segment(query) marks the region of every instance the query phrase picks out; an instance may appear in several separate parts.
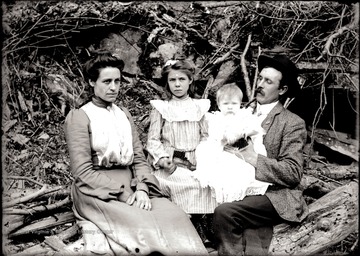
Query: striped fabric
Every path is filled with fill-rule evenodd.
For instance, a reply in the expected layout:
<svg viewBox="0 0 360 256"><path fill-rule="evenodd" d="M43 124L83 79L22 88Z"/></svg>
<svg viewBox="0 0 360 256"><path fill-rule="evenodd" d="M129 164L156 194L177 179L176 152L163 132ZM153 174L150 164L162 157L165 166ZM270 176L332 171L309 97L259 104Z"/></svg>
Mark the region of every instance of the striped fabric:
<svg viewBox="0 0 360 256"><path fill-rule="evenodd" d="M163 157L173 158L174 150L185 152L185 156L191 165L196 166L195 154L194 152L203 135L204 119L204 115L208 110L210 106L209 100L202 99L202 100L188 98L182 100L174 99L167 101L156 100L151 102L153 109L150 116L150 125L146 149L149 154L149 160L155 169L154 175L158 178L162 190L178 205L186 212L190 214L201 213L213 213L216 203L209 188L202 188L199 182L195 180L190 170L180 167L171 175L157 166L158 160Z"/></svg>
<svg viewBox="0 0 360 256"><path fill-rule="evenodd" d="M184 210L187 214L198 214L213 213L215 208L217 205L215 198L214 198L211 193L210 187L202 188L199 182L192 177L192 171L178 166L174 173L170 175L165 171L161 169L154 172L159 181L161 190L177 205Z"/></svg>

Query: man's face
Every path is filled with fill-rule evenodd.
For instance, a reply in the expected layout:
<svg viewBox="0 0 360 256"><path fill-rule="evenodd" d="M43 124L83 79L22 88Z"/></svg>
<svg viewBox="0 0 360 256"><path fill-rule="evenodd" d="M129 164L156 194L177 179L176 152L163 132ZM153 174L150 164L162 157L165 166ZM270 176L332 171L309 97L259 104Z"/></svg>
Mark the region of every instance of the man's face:
<svg viewBox="0 0 360 256"><path fill-rule="evenodd" d="M257 83L257 87L258 91L256 95L256 99L260 105L272 103L278 100L279 100L279 96L283 94L287 91L287 86L282 86L280 89L280 82L282 78L282 73L274 68L270 67L264 67L261 71L258 77Z"/></svg>

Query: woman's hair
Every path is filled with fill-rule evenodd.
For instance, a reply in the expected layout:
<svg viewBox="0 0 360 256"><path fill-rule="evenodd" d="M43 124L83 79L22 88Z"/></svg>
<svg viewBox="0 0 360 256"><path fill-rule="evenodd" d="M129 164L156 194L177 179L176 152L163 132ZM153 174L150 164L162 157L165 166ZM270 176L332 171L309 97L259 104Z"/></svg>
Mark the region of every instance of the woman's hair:
<svg viewBox="0 0 360 256"><path fill-rule="evenodd" d="M235 96L239 97L240 101L241 102L242 102L243 96L243 94L240 88L234 83L228 83L230 84L226 84L219 88L216 93L216 101L218 105L219 103L219 101L225 96Z"/></svg>
<svg viewBox="0 0 360 256"><path fill-rule="evenodd" d="M165 64L162 70L161 74L161 78L162 80L165 84L165 88L168 95L168 96L172 95L167 81L169 72L172 70L177 70L182 72L186 74L190 80L193 80L189 87L188 93L190 97L193 97L195 93L194 79L195 71L195 67L193 63L188 60L184 59L180 59L180 56L178 59L172 60L168 60Z"/></svg>
<svg viewBox="0 0 360 256"><path fill-rule="evenodd" d="M117 55L110 52L97 52L94 57L89 60L84 64L83 69L83 74L86 81L95 81L98 79L101 69L108 67L111 67L118 68L121 73L124 67L124 63L122 59Z"/></svg>

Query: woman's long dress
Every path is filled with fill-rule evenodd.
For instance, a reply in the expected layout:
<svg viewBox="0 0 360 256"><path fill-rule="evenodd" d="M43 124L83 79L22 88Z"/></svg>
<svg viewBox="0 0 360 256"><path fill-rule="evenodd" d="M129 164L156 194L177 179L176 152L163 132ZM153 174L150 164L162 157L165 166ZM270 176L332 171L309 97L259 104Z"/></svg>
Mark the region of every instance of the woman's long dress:
<svg viewBox="0 0 360 256"><path fill-rule="evenodd" d="M186 213L163 196L160 191L158 181L151 173L151 168L144 156L143 149L130 114L125 109L121 109L113 104L108 106L98 101L92 101L80 109L70 111L65 122L65 131L70 157L71 168L74 178L71 192L73 203L73 210L79 224L83 229L84 239L88 240L87 249L95 253L107 253L111 255L148 255L152 253L159 253L163 255L207 255L207 251ZM100 140L116 148L117 144L110 142L122 136L121 131L127 131L126 121L130 122L132 148L127 148L120 144L121 150L130 151L119 154L109 148L102 148L96 145ZM136 190L143 190L149 193L151 199L152 209L148 211L122 202ZM113 160L130 154L133 149L133 156L129 165L112 165ZM118 118L122 113L126 113L126 120Z"/></svg>
<svg viewBox="0 0 360 256"><path fill-rule="evenodd" d="M205 130L203 119L204 115L208 110L210 106L210 101L203 99L193 99L189 97L181 100L174 98L168 101L154 100L150 102L153 107L150 117L150 124L146 149L149 154L149 160L155 169L154 174L158 179L163 192L170 197L172 201L182 208L186 212L190 214L201 214L212 213L217 205L216 201L211 195L211 189L201 187L200 183L192 175L192 170L196 169L195 149L204 135L201 133ZM178 166L172 174L158 166L157 163L161 157L168 157L177 163ZM183 154L182 160L176 156L179 152Z"/></svg>

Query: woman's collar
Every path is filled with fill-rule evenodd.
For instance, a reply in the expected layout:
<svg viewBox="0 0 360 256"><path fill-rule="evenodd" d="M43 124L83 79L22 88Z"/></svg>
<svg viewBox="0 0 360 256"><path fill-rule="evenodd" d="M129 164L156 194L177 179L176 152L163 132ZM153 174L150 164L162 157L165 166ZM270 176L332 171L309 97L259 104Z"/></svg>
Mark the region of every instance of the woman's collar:
<svg viewBox="0 0 360 256"><path fill-rule="evenodd" d="M93 104L99 107L106 108L110 106L110 108L112 104L111 102L107 102L102 99L101 98L97 96L93 96L92 99Z"/></svg>

